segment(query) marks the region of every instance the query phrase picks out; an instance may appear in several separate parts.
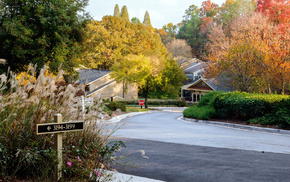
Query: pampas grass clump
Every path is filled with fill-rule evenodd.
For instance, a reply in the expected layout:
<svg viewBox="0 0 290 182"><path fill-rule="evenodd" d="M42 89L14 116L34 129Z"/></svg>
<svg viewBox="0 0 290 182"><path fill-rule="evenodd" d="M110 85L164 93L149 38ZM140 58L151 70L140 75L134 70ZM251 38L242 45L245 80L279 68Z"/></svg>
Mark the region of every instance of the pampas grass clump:
<svg viewBox="0 0 290 182"><path fill-rule="evenodd" d="M29 179L45 181L52 181L55 173L53 168L58 162L56 157L56 153L53 147L54 143L53 134L40 135L36 135L36 124L41 123L49 123L53 122L54 115L58 113L62 114L64 122L76 120L85 120L85 127L83 131L71 132L64 133L63 138L63 172L65 180L75 180L88 181L93 179L96 181L101 174L95 171L97 169L108 169L109 160L101 152L106 145L110 133L105 129L105 125L100 122L100 113L104 114L102 110L102 102L99 96L94 99L94 104L85 114L81 110L80 94L84 94L84 85L63 84L62 77L63 72L61 69L56 77L49 76L45 76L46 67L42 68L36 80L35 75L36 66L29 65L26 75L23 75L20 79L16 79L16 74L11 72L0 75L0 175L0 179L8 180L14 177L25 179Z"/></svg>

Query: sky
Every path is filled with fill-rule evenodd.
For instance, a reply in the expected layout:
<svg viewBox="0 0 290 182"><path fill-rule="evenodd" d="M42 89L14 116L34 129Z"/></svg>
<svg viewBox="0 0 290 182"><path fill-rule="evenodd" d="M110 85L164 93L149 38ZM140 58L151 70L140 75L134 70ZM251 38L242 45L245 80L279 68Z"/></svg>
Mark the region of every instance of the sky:
<svg viewBox="0 0 290 182"><path fill-rule="evenodd" d="M130 20L134 17L138 17L142 23L143 21L146 10L149 12L151 23L154 28L161 29L165 25L169 23L177 24L181 22L184 14L185 10L189 8L190 5L195 5L201 8L201 5L204 0L89 0L89 4L86 9L95 20L101 20L103 16L109 15L113 15L115 5L118 4L121 12L122 7L126 4L128 11ZM225 2L225 0L210 0L220 6Z"/></svg>

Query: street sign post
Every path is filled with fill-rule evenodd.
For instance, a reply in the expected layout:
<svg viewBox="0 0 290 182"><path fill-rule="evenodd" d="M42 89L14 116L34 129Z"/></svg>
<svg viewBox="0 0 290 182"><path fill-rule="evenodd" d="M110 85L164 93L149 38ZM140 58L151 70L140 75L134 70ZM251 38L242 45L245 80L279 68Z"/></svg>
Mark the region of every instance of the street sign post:
<svg viewBox="0 0 290 182"><path fill-rule="evenodd" d="M83 123L82 121L78 121L76 122L64 122L60 124L61 123L53 123L37 124L37 135L46 134L50 134L64 132L68 132L72 131L83 130Z"/></svg>
<svg viewBox="0 0 290 182"><path fill-rule="evenodd" d="M141 107L142 110L142 106L144 105L144 100L140 100L139 103L139 104Z"/></svg>
<svg viewBox="0 0 290 182"><path fill-rule="evenodd" d="M55 123L51 123L39 124L36 125L36 131L37 135L46 134L55 134L55 148L57 152L58 160L59 162L56 169L56 177L57 181L59 181L62 175L61 173L62 167L62 162L63 164L62 157L62 138L63 132L67 132L74 131L83 130L84 126L84 122L83 121L69 122L62 122L62 115L60 114L56 114L55 113L54 118Z"/></svg>

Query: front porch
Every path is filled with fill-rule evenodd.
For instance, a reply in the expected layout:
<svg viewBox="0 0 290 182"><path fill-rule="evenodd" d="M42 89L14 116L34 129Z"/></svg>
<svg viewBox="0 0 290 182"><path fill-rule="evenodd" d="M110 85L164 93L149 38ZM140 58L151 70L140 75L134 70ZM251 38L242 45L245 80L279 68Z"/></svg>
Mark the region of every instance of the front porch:
<svg viewBox="0 0 290 182"><path fill-rule="evenodd" d="M186 100L189 101L195 102L199 102L202 96L207 93L215 90L203 79L201 78L196 81L192 83L185 85L182 87L181 88L181 98Z"/></svg>

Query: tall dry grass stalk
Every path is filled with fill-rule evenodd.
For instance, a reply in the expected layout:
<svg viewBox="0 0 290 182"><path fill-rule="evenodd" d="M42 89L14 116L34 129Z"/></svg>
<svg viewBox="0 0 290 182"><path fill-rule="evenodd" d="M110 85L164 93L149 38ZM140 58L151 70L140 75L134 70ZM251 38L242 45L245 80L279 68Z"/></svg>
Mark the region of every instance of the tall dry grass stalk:
<svg viewBox="0 0 290 182"><path fill-rule="evenodd" d="M0 64L6 64L6 60L4 59L0 59Z"/></svg>
<svg viewBox="0 0 290 182"><path fill-rule="evenodd" d="M26 178L32 177L39 180L50 180L54 172L53 167L57 162L53 145L54 145L53 134L41 135L36 135L36 124L53 122L54 114L59 113L63 115L63 121L84 120L85 126L83 131L64 133L63 138L64 171L64 177L68 180L91 180L90 175L94 169L106 169L110 161L101 154L110 134L105 128L105 124L102 124L99 117L100 113L105 114L102 109L103 104L99 95L94 100L95 104L89 108L87 112L83 114L81 110L80 94L84 93L85 87L84 85L63 84L62 77L63 71L59 70L57 77L45 76L46 67L42 68L36 80L32 79L36 76L36 66L29 65L26 75L17 81L15 73L4 74L0 75L0 134L0 174L3 178L7 179L14 176ZM72 162L72 166L66 165L66 162ZM26 85L21 84L25 81L27 81Z"/></svg>

